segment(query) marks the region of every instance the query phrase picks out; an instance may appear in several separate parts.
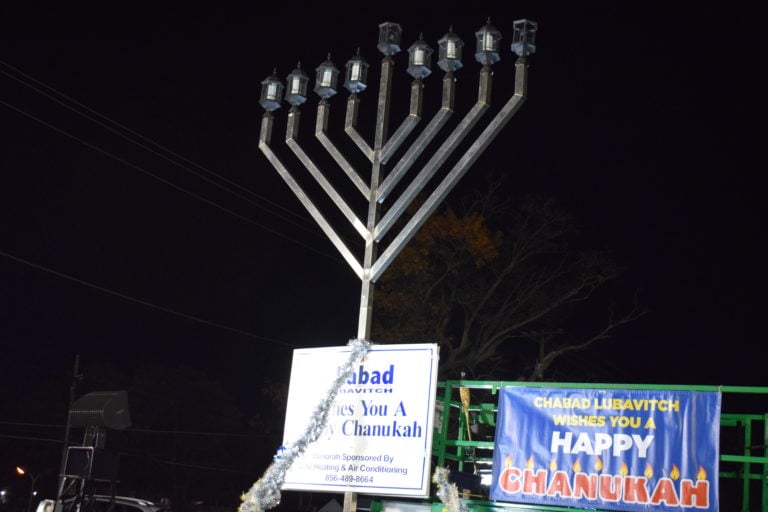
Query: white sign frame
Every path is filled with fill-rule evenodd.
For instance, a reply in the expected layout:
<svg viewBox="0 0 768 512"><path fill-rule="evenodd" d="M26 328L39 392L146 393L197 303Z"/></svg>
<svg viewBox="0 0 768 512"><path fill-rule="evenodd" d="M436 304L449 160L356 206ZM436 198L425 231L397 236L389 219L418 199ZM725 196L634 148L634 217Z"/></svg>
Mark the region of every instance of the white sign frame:
<svg viewBox="0 0 768 512"><path fill-rule="evenodd" d="M328 405L328 421L320 436L288 468L282 488L286 490L307 490L339 493L344 492L409 497L428 497L429 493L439 350L438 344L412 343L391 345L372 345L363 360L355 363L351 375L341 387L334 401ZM294 350L285 422L283 443L286 447L301 439L311 422L317 420L311 416L328 396L341 368L351 356L352 347L346 346Z"/></svg>

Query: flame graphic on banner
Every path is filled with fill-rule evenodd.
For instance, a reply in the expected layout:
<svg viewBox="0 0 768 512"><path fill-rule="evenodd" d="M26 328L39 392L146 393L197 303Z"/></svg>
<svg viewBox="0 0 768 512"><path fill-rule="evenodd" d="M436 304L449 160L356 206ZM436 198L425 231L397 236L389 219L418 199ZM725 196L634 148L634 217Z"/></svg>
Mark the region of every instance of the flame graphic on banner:
<svg viewBox="0 0 768 512"><path fill-rule="evenodd" d="M619 474L622 476L624 476L628 475L629 471L629 469L625 462L622 462L619 470Z"/></svg>
<svg viewBox="0 0 768 512"><path fill-rule="evenodd" d="M650 464L647 464L644 474L645 477L649 479L654 475L654 473L653 469Z"/></svg>

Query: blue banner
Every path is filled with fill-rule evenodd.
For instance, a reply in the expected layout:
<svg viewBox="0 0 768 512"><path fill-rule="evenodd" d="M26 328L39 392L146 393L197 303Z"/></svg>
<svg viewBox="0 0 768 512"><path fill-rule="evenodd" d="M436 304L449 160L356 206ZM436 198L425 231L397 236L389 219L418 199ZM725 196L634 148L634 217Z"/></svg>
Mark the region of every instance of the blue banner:
<svg viewBox="0 0 768 512"><path fill-rule="evenodd" d="M623 511L718 511L719 438L721 393L659 390L564 389L507 387L500 389L490 497L500 501Z"/></svg>

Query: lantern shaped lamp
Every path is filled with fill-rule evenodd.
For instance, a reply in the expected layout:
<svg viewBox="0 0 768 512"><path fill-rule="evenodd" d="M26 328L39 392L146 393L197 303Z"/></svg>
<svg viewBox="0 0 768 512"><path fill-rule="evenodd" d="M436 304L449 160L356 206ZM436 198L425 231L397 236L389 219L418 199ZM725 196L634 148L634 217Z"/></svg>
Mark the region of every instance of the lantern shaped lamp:
<svg viewBox="0 0 768 512"><path fill-rule="evenodd" d="M431 72L431 55L433 51L423 39L421 34L420 38L410 46L408 50L409 54L409 64L407 70L408 73L416 79L421 79L427 77Z"/></svg>
<svg viewBox="0 0 768 512"><path fill-rule="evenodd" d="M274 70L272 75L271 75L261 82L262 88L261 86L260 104L268 113L280 108L284 87L276 74L276 70Z"/></svg>
<svg viewBox="0 0 768 512"><path fill-rule="evenodd" d="M336 90L339 71L330 59L330 53L325 61L316 68L316 84L314 90L323 100L327 99L336 94Z"/></svg>
<svg viewBox="0 0 768 512"><path fill-rule="evenodd" d="M402 32L402 28L398 23L390 22L386 22L379 25L379 35L377 47L385 56L391 56L399 52Z"/></svg>
<svg viewBox="0 0 768 512"><path fill-rule="evenodd" d="M287 76L287 85L285 99L288 103L297 108L307 100L307 86L309 78L301 68L300 62L298 63L296 68Z"/></svg>
<svg viewBox="0 0 768 512"><path fill-rule="evenodd" d="M344 87L353 94L356 94L366 89L367 85L367 73L369 65L360 55L359 47L355 55L346 62L346 71Z"/></svg>
<svg viewBox="0 0 768 512"><path fill-rule="evenodd" d="M475 57L477 61L483 65L492 65L500 60L499 52L501 37L501 33L491 24L489 19L486 25L484 26L475 33L476 37L476 50Z"/></svg>
<svg viewBox="0 0 768 512"><path fill-rule="evenodd" d="M513 22L513 42L511 46L511 50L520 57L525 57L535 52L535 37L537 29L537 22L524 19L522 20L517 20Z"/></svg>
<svg viewBox="0 0 768 512"><path fill-rule="evenodd" d="M464 45L463 41L453 32L453 27L450 27L448 32L438 41L438 66L446 72L452 72L460 69L463 65L461 61L462 55L462 48Z"/></svg>

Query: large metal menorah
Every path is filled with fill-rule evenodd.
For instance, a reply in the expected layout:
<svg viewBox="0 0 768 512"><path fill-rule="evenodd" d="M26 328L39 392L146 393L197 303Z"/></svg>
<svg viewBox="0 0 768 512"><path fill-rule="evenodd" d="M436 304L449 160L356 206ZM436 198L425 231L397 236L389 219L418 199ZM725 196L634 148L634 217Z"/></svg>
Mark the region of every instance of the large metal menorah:
<svg viewBox="0 0 768 512"><path fill-rule="evenodd" d="M514 91L511 97L381 254L377 250L379 243L461 142L490 107L492 74L491 66L500 60L501 33L489 22L476 32L476 59L481 65L477 101L453 130L390 208L381 216L380 206L417 160L430 145L453 113L455 90L454 72L461 67L462 41L451 29L439 42L438 66L444 71L441 107L388 173L385 167L397 149L404 144L422 117L423 80L431 73L430 61L433 50L420 38L409 49L409 63L407 71L414 79L411 86L410 113L389 139L387 132L391 100L390 96L394 67L393 55L400 51L401 26L387 21L379 26L378 49L383 53L374 140L371 147L356 129L361 92L365 91L368 65L358 53L347 62L344 86L349 92L344 130L371 164L368 184L332 142L327 132L330 109L329 98L335 94L339 71L329 59L317 68L315 91L320 97L315 128L316 137L368 202L367 218L360 220L297 141L302 103L306 102L308 77L299 67L287 76L287 89L274 74L263 81L260 103L266 110L262 120L259 147L362 282L361 298L357 338L370 338L374 283L521 106L527 95L527 57L535 51L536 23L525 19L513 21L513 39L511 50L516 54ZM352 252L303 190L270 146L275 110L279 108L285 89L285 99L291 106L287 119L286 143L365 242L362 263Z"/></svg>
<svg viewBox="0 0 768 512"><path fill-rule="evenodd" d="M423 80L431 73L430 62L433 51L421 38L410 46L407 71L412 77L409 113L391 137L387 137L394 66L393 56L400 51L401 26L388 21L379 26L378 48L384 55L381 66L375 132L372 147L357 131L357 121L361 93L365 91L368 65L358 53L347 62L344 86L350 93L347 101L345 132L371 165L367 182L329 138L330 97L336 94L339 71L329 58L318 67L314 90L319 96L315 129L315 136L367 202L367 219L360 219L298 142L300 106L306 102L308 77L299 66L287 76L287 87L273 74L262 82L260 104L267 110L262 119L259 147L362 282L357 338L369 340L372 320L373 284L381 275L521 106L527 95L527 57L535 51L536 22L523 19L513 22L513 38L511 49L516 55L514 89L512 95L431 193L379 254L378 246L412 203L489 109L491 100L492 65L500 60L501 33L489 22L476 32L476 60L481 64L477 101L439 146L391 206L382 213L381 206L411 168L427 150L437 144L436 137L454 112L455 83L454 72L461 68L462 40L451 30L439 40L438 66L445 72L442 83L442 105L419 135L410 136L422 118ZM304 191L270 146L275 111L280 107L284 91L286 101L291 105L287 121L286 144L333 202L364 242L364 255L360 262ZM354 511L356 498L349 491L345 495L344 512ZM409 141L409 145L390 170L387 166L401 146Z"/></svg>

